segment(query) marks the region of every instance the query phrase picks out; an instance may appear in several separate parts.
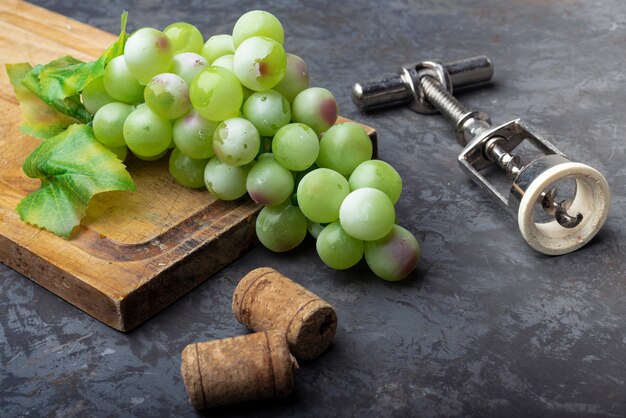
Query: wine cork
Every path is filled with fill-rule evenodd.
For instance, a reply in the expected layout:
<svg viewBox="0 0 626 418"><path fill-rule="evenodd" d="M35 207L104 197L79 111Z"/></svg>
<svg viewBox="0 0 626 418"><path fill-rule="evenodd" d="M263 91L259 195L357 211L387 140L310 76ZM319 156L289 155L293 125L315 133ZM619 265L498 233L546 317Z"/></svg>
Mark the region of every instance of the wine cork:
<svg viewBox="0 0 626 418"><path fill-rule="evenodd" d="M238 321L255 331L263 331L273 329L279 330L285 333L289 347L293 355L300 359L312 359L320 355L329 345L331 340L335 333L337 324L337 317L333 307L319 297L275 270L267 267L252 270L239 283L234 291L232 307L234 314Z"/></svg>
<svg viewBox="0 0 626 418"><path fill-rule="evenodd" d="M201 410L217 406L246 401L284 397L293 391L294 372L298 366L296 360L290 353L284 334L278 331L268 331L200 343L191 344L185 347L182 353L181 373L190 401L194 408Z"/></svg>

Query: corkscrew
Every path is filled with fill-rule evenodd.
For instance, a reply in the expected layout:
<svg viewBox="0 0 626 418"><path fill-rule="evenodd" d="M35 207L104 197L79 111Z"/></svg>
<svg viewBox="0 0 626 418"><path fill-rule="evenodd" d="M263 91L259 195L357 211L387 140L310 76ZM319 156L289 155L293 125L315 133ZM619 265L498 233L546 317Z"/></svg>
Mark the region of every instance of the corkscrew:
<svg viewBox="0 0 626 418"><path fill-rule="evenodd" d="M608 215L611 199L610 188L604 176L592 167L569 159L551 143L536 133L519 118L494 127L487 113L467 110L452 94L453 89L486 82L492 79L494 71L493 65L487 56L480 56L446 64L438 60L428 60L403 66L395 76L362 84L354 84L352 101L362 110L367 111L407 103L413 111L425 114L440 113L455 127L457 140L464 148L458 157L458 162L465 173L516 219L522 236L532 248L545 254L560 255L577 250L590 241L602 227ZM511 183L508 196L485 174L487 168L495 165L501 169ZM539 155L526 162L516 151L529 144Z"/></svg>

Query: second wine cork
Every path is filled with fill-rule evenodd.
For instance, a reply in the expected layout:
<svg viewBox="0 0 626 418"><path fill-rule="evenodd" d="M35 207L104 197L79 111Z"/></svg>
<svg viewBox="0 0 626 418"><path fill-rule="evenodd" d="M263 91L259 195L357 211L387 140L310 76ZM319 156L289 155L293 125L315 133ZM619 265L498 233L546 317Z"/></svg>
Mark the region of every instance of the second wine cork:
<svg viewBox="0 0 626 418"><path fill-rule="evenodd" d="M196 343L186 346L182 353L181 373L190 401L195 408L200 410L223 405L252 400L268 399L287 396L292 392L294 381L293 375L298 366L290 352L284 334L279 331L268 331L200 343Z"/></svg>
<svg viewBox="0 0 626 418"><path fill-rule="evenodd" d="M242 278L235 290L232 304L233 312L237 320L251 329L257 331L263 331L273 329L284 332L292 354L301 359L312 359L320 355L329 345L336 331L337 323L336 313L332 306L316 295L272 268L262 267L252 271Z"/></svg>

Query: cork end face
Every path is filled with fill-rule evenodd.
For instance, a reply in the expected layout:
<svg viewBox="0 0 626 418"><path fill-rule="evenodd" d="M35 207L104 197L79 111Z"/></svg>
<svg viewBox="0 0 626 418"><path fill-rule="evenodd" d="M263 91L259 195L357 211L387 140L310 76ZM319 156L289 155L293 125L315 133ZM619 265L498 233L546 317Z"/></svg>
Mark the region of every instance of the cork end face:
<svg viewBox="0 0 626 418"><path fill-rule="evenodd" d="M318 300L309 305L307 314L302 316L302 324L298 327L290 327L287 336L292 353L299 359L310 360L316 358L324 352L329 346L337 328L337 317L336 313L332 307L322 300ZM291 328L296 331L295 335L290 335Z"/></svg>

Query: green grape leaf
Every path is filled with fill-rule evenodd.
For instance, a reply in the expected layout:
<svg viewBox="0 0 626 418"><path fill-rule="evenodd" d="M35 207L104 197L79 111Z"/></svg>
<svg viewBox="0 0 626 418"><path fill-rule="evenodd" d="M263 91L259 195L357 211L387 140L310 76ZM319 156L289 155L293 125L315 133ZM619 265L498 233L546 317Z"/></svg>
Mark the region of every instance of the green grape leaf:
<svg viewBox="0 0 626 418"><path fill-rule="evenodd" d="M86 109L80 100L80 94L75 94L72 96L64 96L64 94L60 94L56 88L50 88L50 82L47 83L47 88L43 88L47 80L48 74L66 66L73 67L69 72L76 71L76 65L81 62L71 57L64 57L53 61L46 65L37 65L23 78L22 83L25 87L45 102L48 106L77 120L83 123L91 122L92 116ZM75 62L72 66L71 62Z"/></svg>
<svg viewBox="0 0 626 418"><path fill-rule="evenodd" d="M117 40L103 53L99 60L103 60L103 67L114 58L118 56L123 54L125 45L128 35L126 32L126 28L128 13L127 11L124 11L121 16L121 25L120 33Z"/></svg>
<svg viewBox="0 0 626 418"><path fill-rule="evenodd" d="M96 74L98 69L95 65L97 61L86 63L70 56L65 56L54 60L42 67L38 75L42 92L50 97L66 98L78 94L87 83L92 75L100 76Z"/></svg>
<svg viewBox="0 0 626 418"><path fill-rule="evenodd" d="M56 135L64 131L70 125L78 121L50 107L37 96L23 85L22 82L27 75L31 74L32 66L26 63L19 64L7 64L6 69L11 83L13 87L21 109L24 116L24 122L21 127L22 131L28 134L41 139L46 139Z"/></svg>
<svg viewBox="0 0 626 418"><path fill-rule="evenodd" d="M29 177L42 179L41 187L23 199L17 206L17 211L23 221L46 229L63 238L70 238L72 232L85 214L90 200L97 193L115 190L136 190L133 180L123 164L116 157L113 153L96 140L91 127L83 124L73 124L65 131L45 141L24 161L23 170Z"/></svg>
<svg viewBox="0 0 626 418"><path fill-rule="evenodd" d="M93 117L85 108L80 99L80 94L88 83L103 75L105 67L110 60L122 54L127 36L126 32L127 12L124 12L121 17L121 29L118 39L102 54L98 60L91 62L84 62L70 56L65 56L52 61L48 64L35 66L29 74L22 81L23 85L40 98L51 107L84 123L89 123Z"/></svg>

